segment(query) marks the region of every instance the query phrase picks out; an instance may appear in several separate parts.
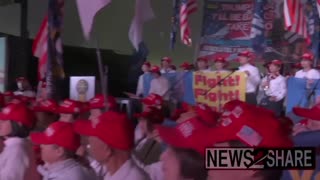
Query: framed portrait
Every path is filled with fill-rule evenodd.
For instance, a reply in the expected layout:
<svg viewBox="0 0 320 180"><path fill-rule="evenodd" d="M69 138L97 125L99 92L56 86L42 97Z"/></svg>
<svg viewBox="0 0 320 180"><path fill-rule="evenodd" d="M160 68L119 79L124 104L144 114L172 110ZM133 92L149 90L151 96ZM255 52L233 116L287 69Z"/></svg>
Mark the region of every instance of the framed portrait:
<svg viewBox="0 0 320 180"><path fill-rule="evenodd" d="M73 100L85 102L90 100L90 99L94 97L95 93L95 77L93 76L71 76L70 79L70 99L74 99Z"/></svg>

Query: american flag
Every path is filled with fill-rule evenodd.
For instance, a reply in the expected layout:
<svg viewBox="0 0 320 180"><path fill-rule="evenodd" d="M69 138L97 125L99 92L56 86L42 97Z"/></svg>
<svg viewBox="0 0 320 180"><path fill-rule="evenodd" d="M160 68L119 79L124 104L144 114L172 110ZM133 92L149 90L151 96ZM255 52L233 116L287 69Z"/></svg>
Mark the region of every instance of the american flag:
<svg viewBox="0 0 320 180"><path fill-rule="evenodd" d="M33 43L32 51L34 56L38 58L39 59L38 66L38 79L40 80L44 78L45 78L46 74L47 67L48 49L48 17L46 16L43 21L41 25L40 29Z"/></svg>
<svg viewBox="0 0 320 180"><path fill-rule="evenodd" d="M191 46L192 42L191 37L191 29L188 22L189 16L190 14L194 13L197 9L197 5L196 0L183 0L181 1L180 14L180 34L182 42L186 45Z"/></svg>
<svg viewBox="0 0 320 180"><path fill-rule="evenodd" d="M307 40L308 43L310 43L310 38L308 33L307 22L306 14L305 14L303 5L300 1L296 0L284 0L284 10L285 28L286 30L297 34L302 36L303 38Z"/></svg>

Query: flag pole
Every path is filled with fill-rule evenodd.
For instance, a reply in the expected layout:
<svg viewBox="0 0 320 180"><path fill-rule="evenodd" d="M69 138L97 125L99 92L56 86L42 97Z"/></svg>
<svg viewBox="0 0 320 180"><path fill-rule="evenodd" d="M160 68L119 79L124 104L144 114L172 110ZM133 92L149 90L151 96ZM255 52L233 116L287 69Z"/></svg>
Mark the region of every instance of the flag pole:
<svg viewBox="0 0 320 180"><path fill-rule="evenodd" d="M99 47L98 40L98 39L95 35L94 40L95 38L96 49L96 53L98 65L100 80L100 84L102 93L104 96L104 100L108 105L107 99L108 101L107 94L108 96L106 84L107 82L107 72L108 71L104 71L103 66L102 60L101 51ZM108 107L106 106L105 105L105 110L108 111ZM107 70L107 66L106 65L106 70Z"/></svg>

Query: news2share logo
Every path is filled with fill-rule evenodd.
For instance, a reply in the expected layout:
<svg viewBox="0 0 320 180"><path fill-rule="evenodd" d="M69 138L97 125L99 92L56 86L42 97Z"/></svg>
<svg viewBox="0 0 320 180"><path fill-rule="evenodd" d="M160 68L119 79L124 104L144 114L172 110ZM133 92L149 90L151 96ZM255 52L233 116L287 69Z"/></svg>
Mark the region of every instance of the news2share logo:
<svg viewBox="0 0 320 180"><path fill-rule="evenodd" d="M301 170L310 169L315 169L316 165L316 149L312 147L311 148L307 147L296 147L298 148L284 149L276 149L254 148L206 148L206 169L230 169L251 169L255 170L260 169L297 169Z"/></svg>

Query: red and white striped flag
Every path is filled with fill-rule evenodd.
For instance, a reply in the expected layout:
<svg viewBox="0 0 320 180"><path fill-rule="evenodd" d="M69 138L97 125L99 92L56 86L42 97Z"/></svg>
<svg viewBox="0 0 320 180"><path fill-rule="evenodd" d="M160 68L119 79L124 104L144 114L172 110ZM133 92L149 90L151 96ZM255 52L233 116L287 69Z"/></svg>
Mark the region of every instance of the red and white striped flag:
<svg viewBox="0 0 320 180"><path fill-rule="evenodd" d="M303 4L298 0L284 0L284 10L285 28L286 30L297 34L300 35L307 40L308 44L309 43L311 42L310 39L308 32L307 25L307 19L306 15L304 11Z"/></svg>
<svg viewBox="0 0 320 180"><path fill-rule="evenodd" d="M38 76L39 80L45 78L47 68L48 50L48 17L46 16L43 21L41 25L40 30L36 36L35 40L34 40L32 49L33 55L39 59L38 68Z"/></svg>
<svg viewBox="0 0 320 180"><path fill-rule="evenodd" d="M192 45L191 34L191 29L188 22L189 16L190 14L194 13L197 9L197 5L196 0L183 0L181 1L180 14L180 34L183 44L190 46Z"/></svg>

